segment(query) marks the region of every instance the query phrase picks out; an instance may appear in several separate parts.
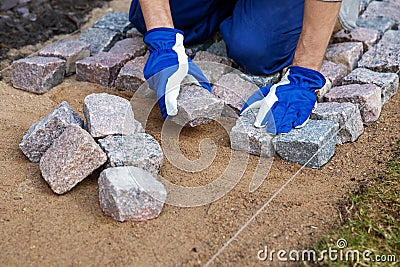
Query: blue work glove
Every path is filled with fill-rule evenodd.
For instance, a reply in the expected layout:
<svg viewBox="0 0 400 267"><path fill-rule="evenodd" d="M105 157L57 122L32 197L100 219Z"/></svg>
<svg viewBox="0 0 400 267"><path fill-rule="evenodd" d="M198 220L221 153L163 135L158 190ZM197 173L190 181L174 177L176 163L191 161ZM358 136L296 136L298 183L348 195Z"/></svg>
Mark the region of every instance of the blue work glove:
<svg viewBox="0 0 400 267"><path fill-rule="evenodd" d="M158 102L162 116L164 119L168 116L174 116L178 113L177 104L177 100L180 90L180 85L183 79L188 76L189 81L202 86L211 93L211 85L201 71L191 60L186 54L183 42L184 39L183 32L172 28L155 28L147 32L144 37L144 42L149 46L150 55L144 68L143 73L149 85L149 88L156 91Z"/></svg>
<svg viewBox="0 0 400 267"><path fill-rule="evenodd" d="M259 109L254 125L256 127L262 127L267 126L267 132L274 134L287 133L293 128L301 128L306 124L313 109L316 104L316 90L320 89L325 85L326 79L322 74L314 70L296 66L290 66L281 81L273 85L262 87L248 99L240 113L240 115L250 109Z"/></svg>

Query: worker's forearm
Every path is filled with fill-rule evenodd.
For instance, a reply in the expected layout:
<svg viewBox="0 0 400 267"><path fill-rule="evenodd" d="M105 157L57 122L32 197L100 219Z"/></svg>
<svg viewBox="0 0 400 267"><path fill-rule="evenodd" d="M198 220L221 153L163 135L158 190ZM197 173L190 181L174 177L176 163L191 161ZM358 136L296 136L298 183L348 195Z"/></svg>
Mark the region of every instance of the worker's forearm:
<svg viewBox="0 0 400 267"><path fill-rule="evenodd" d="M303 25L302 30L296 50L293 62L293 65L301 66L319 71L333 30L336 22L341 3L342 2L324 2L316 0L305 0Z"/></svg>
<svg viewBox="0 0 400 267"><path fill-rule="evenodd" d="M169 0L140 0L140 4L145 22L147 30L152 30L150 29L162 27L174 28L173 22L170 9Z"/></svg>

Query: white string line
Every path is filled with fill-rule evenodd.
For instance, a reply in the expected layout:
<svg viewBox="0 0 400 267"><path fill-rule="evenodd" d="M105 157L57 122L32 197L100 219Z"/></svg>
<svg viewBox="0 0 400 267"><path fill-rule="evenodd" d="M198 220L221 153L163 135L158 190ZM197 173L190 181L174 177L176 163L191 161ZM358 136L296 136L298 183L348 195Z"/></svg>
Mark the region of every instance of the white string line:
<svg viewBox="0 0 400 267"><path fill-rule="evenodd" d="M316 153L312 155L310 159L294 174L271 196L268 201L267 201L258 209L256 213L249 218L227 242L204 264L204 267L208 267L235 239L243 232L260 213L272 202L279 193L283 191L286 187L306 166L329 142L327 142L319 148ZM331 141L337 134L339 132L343 129L345 125L341 126L335 133L328 141ZM359 110L361 110L366 104L360 105ZM350 120L354 118L352 116L356 116L357 112L348 119Z"/></svg>

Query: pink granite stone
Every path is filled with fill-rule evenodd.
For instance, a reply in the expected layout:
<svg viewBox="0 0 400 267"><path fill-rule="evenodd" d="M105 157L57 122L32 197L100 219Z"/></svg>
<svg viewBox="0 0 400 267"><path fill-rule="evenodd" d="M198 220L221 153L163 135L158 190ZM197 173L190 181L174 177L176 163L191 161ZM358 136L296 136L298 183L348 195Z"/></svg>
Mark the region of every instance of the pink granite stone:
<svg viewBox="0 0 400 267"><path fill-rule="evenodd" d="M109 51L109 53L111 53L121 55L125 55L128 61L134 58L139 56L143 56L146 52L147 47L143 41L143 37L135 37L133 38L128 38L120 41L115 44Z"/></svg>
<svg viewBox="0 0 400 267"><path fill-rule="evenodd" d="M331 44L328 47L324 58L335 63L339 64L339 63L344 65L347 67L347 71L349 72L354 69L357 65L357 63L361 57L363 53L363 44L360 42L348 42L344 43Z"/></svg>
<svg viewBox="0 0 400 267"><path fill-rule="evenodd" d="M328 102L349 102L353 103L358 104L364 123L374 122L378 119L382 108L381 90L378 86L371 84L365 84L361 85L357 84L352 84L332 88L329 93L326 94L325 97Z"/></svg>
<svg viewBox="0 0 400 267"><path fill-rule="evenodd" d="M259 89L257 86L250 82L246 81L239 76L239 74L229 73L222 76L218 81L213 88L213 93L218 97L224 101L226 105L233 108L237 111L241 111L240 110L251 95Z"/></svg>
<svg viewBox="0 0 400 267"><path fill-rule="evenodd" d="M339 63L339 64L326 60L324 60L320 71L324 76L330 80L333 86L339 85L341 84L341 80L348 74L347 69L345 65Z"/></svg>
<svg viewBox="0 0 400 267"><path fill-rule="evenodd" d="M54 57L58 57L66 61L66 75L70 75L74 73L76 69L75 66L76 61L90 56L90 45L82 41L76 40L61 40L53 43L45 47L39 51L39 55L41 56Z"/></svg>
<svg viewBox="0 0 400 267"><path fill-rule="evenodd" d="M171 121L179 125L184 126L186 125L191 127L195 127L199 125L205 124L220 117L225 104L219 99L209 92L203 87L191 84L192 85L187 85L182 85L178 98L178 114L170 118Z"/></svg>
<svg viewBox="0 0 400 267"><path fill-rule="evenodd" d="M50 148L44 154L40 161L40 168L43 177L55 193L59 194L63 194L71 190L76 185L105 163L107 159L106 155L95 141L90 135L90 134L77 125L69 125L61 135L55 140Z"/></svg>
<svg viewBox="0 0 400 267"><path fill-rule="evenodd" d="M364 51L366 51L373 45L377 42L380 36L379 31L369 28L362 28L361 27L348 31L343 29L333 35L333 42L335 43L348 42L362 42L363 44Z"/></svg>
<svg viewBox="0 0 400 267"><path fill-rule="evenodd" d="M234 65L233 64L233 61L230 59L225 57L219 56L215 54L205 51L198 51L195 56L193 60L196 61L206 61L218 63L223 64L230 66Z"/></svg>
<svg viewBox="0 0 400 267"><path fill-rule="evenodd" d="M385 104L389 101L391 97L397 93L399 85L399 76L395 73L380 73L372 71L368 69L362 68L358 68L353 70L350 74L343 79L343 84L374 84L380 87L382 91L382 103Z"/></svg>
<svg viewBox="0 0 400 267"><path fill-rule="evenodd" d="M98 180L99 186L99 198L100 206L105 215L109 216L115 220L123 222L126 221L141 221L153 219L159 216L161 212L167 196L167 193L164 187L151 173L136 167L118 167L105 169L100 175Z"/></svg>
<svg viewBox="0 0 400 267"><path fill-rule="evenodd" d="M66 68L66 61L56 57L45 57L35 56L37 57L26 58L15 61L12 64L12 76L11 80L14 87L20 89L38 94L42 94L48 91L55 86L59 84L63 81Z"/></svg>
<svg viewBox="0 0 400 267"><path fill-rule="evenodd" d="M137 133L139 129L133 113L131 103L127 100L121 97L104 93L98 94L91 94L85 97L83 105L83 110L86 120L88 132L95 138L101 138L110 135L128 135Z"/></svg>
<svg viewBox="0 0 400 267"><path fill-rule="evenodd" d="M100 52L94 56L83 59L76 62L76 80L88 82L97 83L106 87L112 87L117 76L119 72L122 67L127 61L126 56L122 54L116 54L105 52Z"/></svg>
<svg viewBox="0 0 400 267"><path fill-rule="evenodd" d="M132 28L126 32L126 37L129 38L139 37L143 38L143 36L137 29L133 27L134 28Z"/></svg>
<svg viewBox="0 0 400 267"><path fill-rule="evenodd" d="M126 63L121 69L115 82L114 86L118 89L122 90L126 90L135 92L142 84L146 82L146 80L143 74L143 70L145 65L147 61L147 57L137 57L132 60Z"/></svg>

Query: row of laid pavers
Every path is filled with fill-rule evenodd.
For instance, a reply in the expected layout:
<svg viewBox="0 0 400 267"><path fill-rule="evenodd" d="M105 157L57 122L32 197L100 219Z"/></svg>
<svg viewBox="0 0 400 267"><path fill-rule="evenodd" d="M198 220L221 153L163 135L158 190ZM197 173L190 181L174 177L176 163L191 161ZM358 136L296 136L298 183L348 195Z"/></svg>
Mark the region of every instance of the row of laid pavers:
<svg viewBox="0 0 400 267"><path fill-rule="evenodd" d="M22 151L30 161L39 163L42 176L56 194L63 194L68 192L83 180L97 170L101 171L100 177L98 181L100 206L105 214L119 221L141 221L155 218L161 213L167 194L162 184L157 180L164 158L160 145L151 135L145 133L141 123L135 120L130 102L123 98L105 93L88 95L84 100L83 108L86 124L72 108L64 101L53 111L38 122L31 126L19 145Z"/></svg>
<svg viewBox="0 0 400 267"><path fill-rule="evenodd" d="M333 43L328 48L321 72L328 78L329 83L324 88L318 92L318 100L322 102L326 101L335 103L323 103L314 111L311 118L315 120L329 120L337 122L341 128L336 139L339 144L356 140L363 131L363 123L368 123L378 119L382 107L398 90L398 77L396 73L382 73L371 71L370 69L382 72L398 71L399 65L398 59L387 47L396 47L398 43L398 31L388 31L382 36L387 29L379 30L368 28L359 28L349 32L342 31L333 36ZM193 126L206 123L220 116L224 116L238 118L237 114L247 98L259 87L273 83L279 80L279 74L267 76L259 76L240 73L233 70L234 62L227 58L226 49L222 40L212 44L205 52L198 49L205 49L205 45L188 49L198 64L205 62L213 62L208 64L201 64L200 67L213 85L214 98L199 87L196 91L194 86L183 86L178 103L179 114L173 119L177 124ZM122 40L120 45L116 45L120 59L113 62L112 49L105 54L101 52L94 56L83 60L82 68L88 70L80 77L77 73L77 79L90 81L127 90L136 91L140 85L145 82L142 72L147 55L142 56L145 49L137 30L133 38ZM237 141L231 136L232 148L260 155L257 139L265 137L261 130L236 127L235 129L251 137L254 142L251 148L240 148L240 137ZM304 160L297 159L295 146L287 146L290 151L276 151L281 155L293 154L290 160L304 164ZM127 62L127 57L122 56L129 46L136 47L130 55L135 58L121 67L121 62ZM311 140L310 134L317 135L318 131L307 132L307 126L300 131ZM296 142L297 130L293 130L293 141ZM315 140L325 140L326 135L317 137ZM315 167L320 167L326 162L320 161ZM238 120L237 125L241 125L240 121L246 117ZM365 14L371 13L367 7ZM253 138L255 132L259 137ZM81 66L78 60L77 69ZM385 56L377 57L377 53ZM121 69L118 75L116 69ZM315 145L310 140L309 145ZM360 65L364 68L355 68ZM330 157L321 157L329 160ZM219 107L223 105L222 112ZM316 151L304 149L304 151ZM368 19L364 17L359 20ZM332 150L329 154L333 155Z"/></svg>

